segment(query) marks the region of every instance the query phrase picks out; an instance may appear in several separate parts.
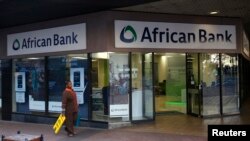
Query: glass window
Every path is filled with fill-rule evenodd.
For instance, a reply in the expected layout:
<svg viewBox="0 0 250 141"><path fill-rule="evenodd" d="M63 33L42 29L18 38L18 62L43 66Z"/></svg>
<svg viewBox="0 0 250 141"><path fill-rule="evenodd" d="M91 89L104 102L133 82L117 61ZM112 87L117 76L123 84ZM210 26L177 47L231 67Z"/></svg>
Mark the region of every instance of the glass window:
<svg viewBox="0 0 250 141"><path fill-rule="evenodd" d="M116 121L128 121L129 119L129 94L130 86L129 82L130 77L129 73L130 67L129 69L128 53L109 53L109 78L110 92L109 101L110 105L109 109L110 113L109 112L111 122Z"/></svg>
<svg viewBox="0 0 250 141"><path fill-rule="evenodd" d="M87 119L88 117L88 97L86 89L88 85L88 66L87 55L85 54L71 54L67 56L57 56L49 57L48 60L48 73L49 95L49 112L52 113L56 113L61 112L61 108L62 92L64 91L65 87L65 81L67 80L71 80L73 87L73 88L77 95L77 98L79 106L79 115L81 119Z"/></svg>
<svg viewBox="0 0 250 141"><path fill-rule="evenodd" d="M36 112L45 112L45 83L44 58L26 58L24 59L18 59L14 60L13 68L14 72L14 80L13 103L15 103L13 107L13 112L27 113Z"/></svg>
<svg viewBox="0 0 250 141"><path fill-rule="evenodd" d="M108 75L109 70L108 63L108 53L106 52L102 52L104 53L93 53L92 56L92 72L91 70L92 76L92 120L99 121L108 121L109 117L109 83L108 78L109 80L109 73Z"/></svg>
<svg viewBox="0 0 250 141"><path fill-rule="evenodd" d="M92 92L92 120L103 121L115 122L120 121L125 121L129 120L129 72L128 53L112 53L105 52L101 53L92 53L92 85L93 83Z"/></svg>
<svg viewBox="0 0 250 141"><path fill-rule="evenodd" d="M69 67L66 66L67 61L67 57L65 56L54 56L48 58L48 84L49 92L48 90L49 98L49 112L61 112L61 105L62 97L62 93L65 88L65 82L68 78L69 80Z"/></svg>
<svg viewBox="0 0 250 141"><path fill-rule="evenodd" d="M235 54L222 54L221 60L222 62L222 67L221 71L222 77L222 94L223 108L223 112L224 114L235 113L239 113L239 79L238 66L238 62L237 55Z"/></svg>
<svg viewBox="0 0 250 141"><path fill-rule="evenodd" d="M102 53L92 53L92 80L93 84L92 91L92 120L115 122L120 121L129 120L129 105L128 96L129 88L129 71L128 58L128 54L116 53L111 53L106 52Z"/></svg>

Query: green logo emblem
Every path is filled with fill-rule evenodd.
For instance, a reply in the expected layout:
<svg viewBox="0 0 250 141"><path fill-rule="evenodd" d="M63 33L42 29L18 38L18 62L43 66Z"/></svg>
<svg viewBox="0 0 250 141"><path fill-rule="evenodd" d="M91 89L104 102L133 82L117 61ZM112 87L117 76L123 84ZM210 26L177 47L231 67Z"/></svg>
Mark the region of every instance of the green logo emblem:
<svg viewBox="0 0 250 141"><path fill-rule="evenodd" d="M129 25L125 27L124 27L121 32L120 35L120 40L126 43L131 43L137 40L137 35L133 27ZM126 37L125 38L125 33L130 33L131 35L131 37L130 38Z"/></svg>
<svg viewBox="0 0 250 141"><path fill-rule="evenodd" d="M12 46L14 50L17 50L21 47L20 46L19 40L15 39L14 43L13 41L13 46Z"/></svg>

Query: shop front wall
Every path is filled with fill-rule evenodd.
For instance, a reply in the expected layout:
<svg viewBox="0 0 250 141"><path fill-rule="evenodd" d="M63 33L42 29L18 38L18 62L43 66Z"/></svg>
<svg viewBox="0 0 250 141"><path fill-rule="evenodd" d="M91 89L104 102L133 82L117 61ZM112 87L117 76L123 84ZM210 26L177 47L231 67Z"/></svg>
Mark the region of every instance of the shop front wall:
<svg viewBox="0 0 250 141"><path fill-rule="evenodd" d="M153 119L154 117L153 78L153 66L149 64L138 64L143 61L153 62L153 57L152 52L161 53L167 52L182 53L193 52L236 53L240 53L241 39L241 24L237 18L210 17L184 16L157 14L151 14L111 11L103 12L45 22L43 25L39 23L6 29L3 29L0 35L1 55L1 59L13 59L12 78L13 76L12 98L13 112L24 114L50 113L51 115L60 113L61 109L60 102L65 80L69 79L76 83L76 90L79 97L80 111L81 118L85 120L112 122L116 120L123 121ZM139 110L135 103L136 98L141 104ZM99 57L97 53L102 53L106 54L106 58ZM212 33L209 28L217 29L218 32ZM39 57L35 60L32 60L33 57ZM91 58L86 54L90 52ZM201 41L197 45L195 41ZM76 79L79 75L82 79ZM21 47L22 51L18 52ZM169 44L172 46L165 46ZM148 55L151 54L150 59ZM98 93L102 94L100 97Z"/></svg>

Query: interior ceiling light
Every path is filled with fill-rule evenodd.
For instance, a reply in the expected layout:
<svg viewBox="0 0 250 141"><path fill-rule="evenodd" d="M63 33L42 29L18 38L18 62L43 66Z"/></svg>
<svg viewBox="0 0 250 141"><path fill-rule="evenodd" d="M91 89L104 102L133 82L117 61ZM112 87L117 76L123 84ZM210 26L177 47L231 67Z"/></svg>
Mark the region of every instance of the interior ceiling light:
<svg viewBox="0 0 250 141"><path fill-rule="evenodd" d="M85 57L76 56L71 58L78 59L82 59L83 60L88 58Z"/></svg>
<svg viewBox="0 0 250 141"><path fill-rule="evenodd" d="M29 60L38 60L40 58L32 57L30 58L26 58Z"/></svg>
<svg viewBox="0 0 250 141"><path fill-rule="evenodd" d="M211 15L215 15L219 13L218 11L212 11L208 13Z"/></svg>

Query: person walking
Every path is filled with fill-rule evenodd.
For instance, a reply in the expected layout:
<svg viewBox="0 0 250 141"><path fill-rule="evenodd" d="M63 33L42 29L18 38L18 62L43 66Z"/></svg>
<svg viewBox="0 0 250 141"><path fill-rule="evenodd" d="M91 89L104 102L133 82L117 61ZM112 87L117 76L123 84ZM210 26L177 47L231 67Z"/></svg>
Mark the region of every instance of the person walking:
<svg viewBox="0 0 250 141"><path fill-rule="evenodd" d="M63 90L62 103L62 114L64 114L66 118L65 123L65 131L67 131L68 135L69 136L71 137L75 135L76 133L74 127L74 123L75 123L77 119L78 109L77 97L75 92L74 91L72 87L72 82L70 81L66 81L66 87L64 91Z"/></svg>

